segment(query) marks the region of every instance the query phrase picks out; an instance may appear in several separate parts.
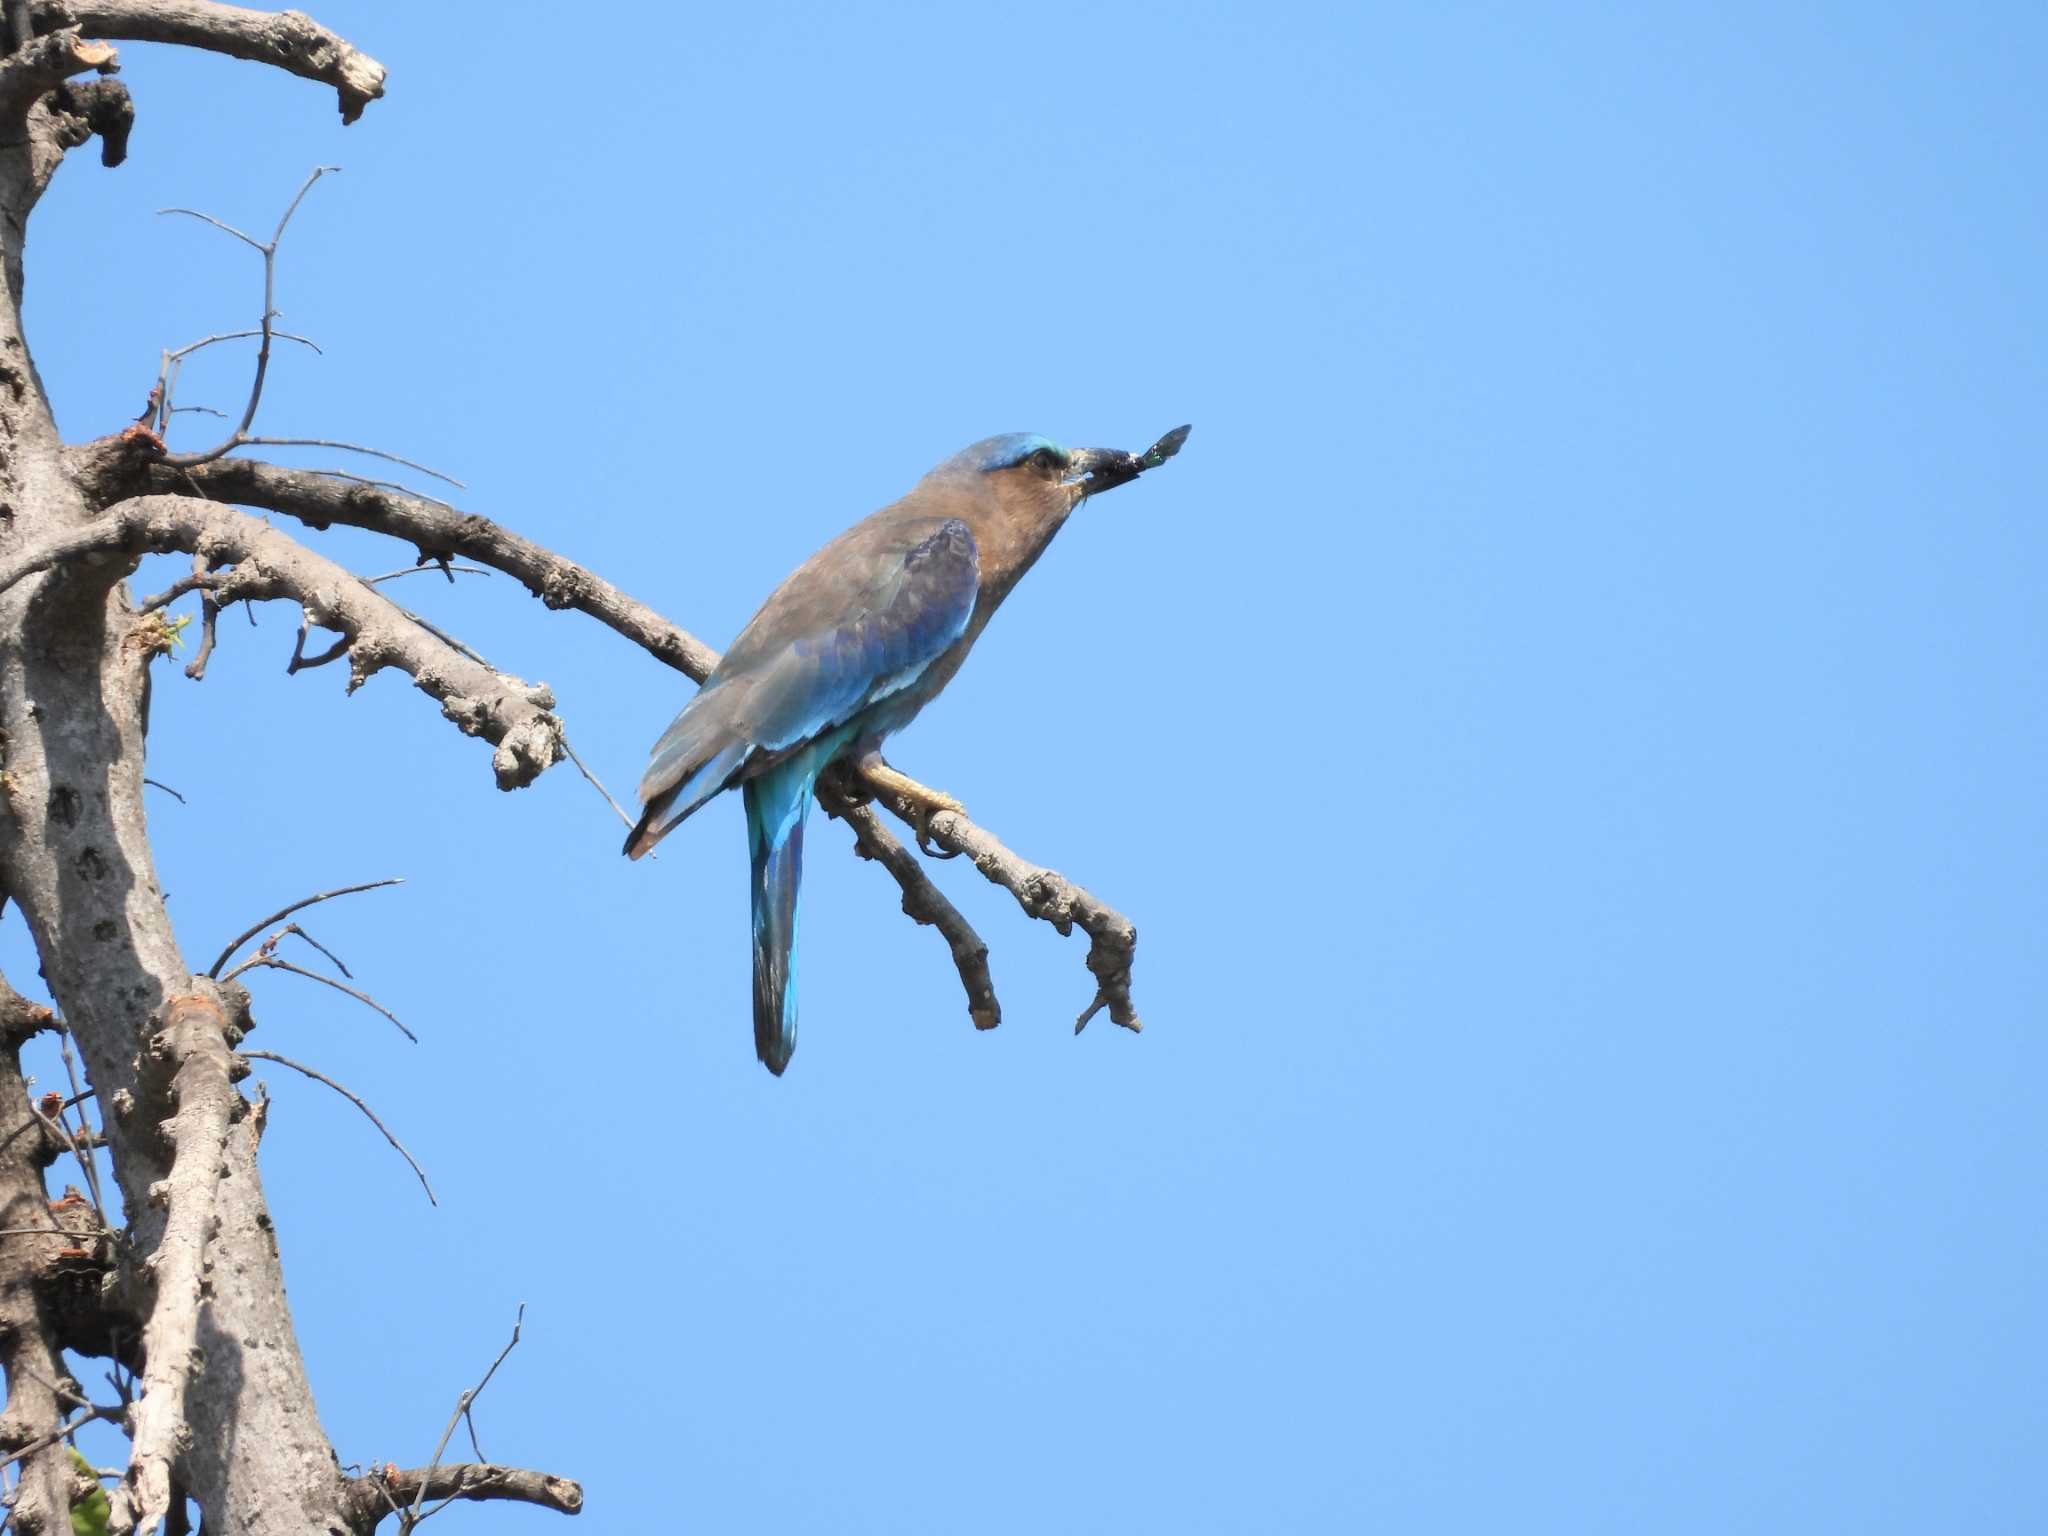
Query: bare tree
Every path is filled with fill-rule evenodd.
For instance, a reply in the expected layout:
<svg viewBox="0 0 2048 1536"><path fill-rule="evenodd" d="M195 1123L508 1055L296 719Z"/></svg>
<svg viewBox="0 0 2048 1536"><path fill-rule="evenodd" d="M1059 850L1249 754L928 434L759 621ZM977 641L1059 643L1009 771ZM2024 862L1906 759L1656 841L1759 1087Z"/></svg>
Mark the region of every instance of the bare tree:
<svg viewBox="0 0 2048 1536"><path fill-rule="evenodd" d="M186 961L167 913L151 854L143 796L151 666L172 649L168 605L197 593L203 633L187 674L202 677L224 605L282 599L304 613L290 671L346 661L352 689L386 668L406 673L460 731L488 742L497 787L516 790L571 754L550 691L498 671L387 595L390 576L359 576L249 507L316 531L343 524L383 534L416 551L416 568L455 570L457 560L514 577L551 609L580 611L699 682L716 653L609 582L486 518L372 479L279 467L247 457L256 429L272 348L305 340L275 329L269 284L292 207L267 239L219 226L264 254L265 291L250 391L238 420L204 453L170 453L163 444L184 356L227 335L169 351L143 419L121 431L70 447L61 440L22 329L23 244L31 212L67 153L98 137L104 165L120 164L133 117L112 42L169 43L249 59L333 88L346 124L384 93L384 67L301 13L256 11L205 0L3 0L6 52L0 68L0 748L0 887L30 927L55 1013L0 982L0 1348L8 1385L0 1442L15 1530L61 1532L80 1487L66 1437L97 1419L126 1432L131 1454L109 1492L113 1531L185 1530L192 1501L212 1531L366 1533L388 1517L407 1530L452 1498L522 1500L574 1514L583 1500L576 1483L540 1472L444 1458L483 1381L459 1397L439 1446L425 1465L346 1474L322 1429L292 1324L257 1155L268 1106L237 1091L252 1055L279 1062L347 1092L313 1067L243 1048L252 1003L238 977L253 967L291 968L380 1006L349 984L279 953L284 938L311 939L292 915L331 890L256 924L200 973ZM1055 872L1022 860L962 814L941 812L927 826L937 856L964 854L1031 917L1087 933L1094 993L1076 1028L1101 1010L1133 1030L1131 923ZM844 771L820 787L820 799L897 883L905 913L944 936L978 1029L1000 1022L983 942L874 811L877 804L914 826L914 808ZM53 1028L78 1044L84 1075L70 1093L31 1100L18 1061L25 1040ZM146 552L189 554L192 574L137 602L125 581ZM62 1156L76 1160L91 1191L51 1202L44 1172ZM83 1355L112 1361L107 1393L85 1392L65 1362ZM98 1185L101 1152L111 1161L113 1189ZM334 637L309 655L312 627Z"/></svg>

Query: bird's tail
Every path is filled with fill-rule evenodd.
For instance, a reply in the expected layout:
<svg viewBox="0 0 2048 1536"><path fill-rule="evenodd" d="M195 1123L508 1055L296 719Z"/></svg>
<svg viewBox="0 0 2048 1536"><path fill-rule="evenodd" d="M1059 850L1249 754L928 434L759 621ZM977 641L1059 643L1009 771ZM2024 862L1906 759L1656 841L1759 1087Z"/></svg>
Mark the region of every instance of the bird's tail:
<svg viewBox="0 0 2048 1536"><path fill-rule="evenodd" d="M782 1075L794 1051L797 1023L795 951L804 830L818 768L806 753L745 782L743 789L752 861L753 1012L757 1055L773 1074Z"/></svg>

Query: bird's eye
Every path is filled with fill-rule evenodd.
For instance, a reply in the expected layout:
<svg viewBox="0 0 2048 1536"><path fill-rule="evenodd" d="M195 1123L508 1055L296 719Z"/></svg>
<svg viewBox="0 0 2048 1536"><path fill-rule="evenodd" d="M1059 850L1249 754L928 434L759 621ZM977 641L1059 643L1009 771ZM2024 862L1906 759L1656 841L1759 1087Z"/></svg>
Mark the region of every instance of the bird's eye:
<svg viewBox="0 0 2048 1536"><path fill-rule="evenodd" d="M1046 447L1036 448L1023 462L1035 472L1042 475L1050 474L1059 467L1059 457L1054 450Z"/></svg>

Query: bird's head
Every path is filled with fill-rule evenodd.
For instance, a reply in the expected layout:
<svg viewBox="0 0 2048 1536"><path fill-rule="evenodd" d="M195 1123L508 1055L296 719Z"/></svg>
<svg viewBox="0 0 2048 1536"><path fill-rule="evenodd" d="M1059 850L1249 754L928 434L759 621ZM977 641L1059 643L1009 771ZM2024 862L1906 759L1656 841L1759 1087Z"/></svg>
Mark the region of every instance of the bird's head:
<svg viewBox="0 0 2048 1536"><path fill-rule="evenodd" d="M1004 501L1036 503L1067 512L1087 497L1122 485L1177 454L1191 428L1183 425L1166 434L1142 454L1103 448L1067 449L1043 435L1028 433L1003 434L971 445L940 468L949 477L978 477L989 492Z"/></svg>

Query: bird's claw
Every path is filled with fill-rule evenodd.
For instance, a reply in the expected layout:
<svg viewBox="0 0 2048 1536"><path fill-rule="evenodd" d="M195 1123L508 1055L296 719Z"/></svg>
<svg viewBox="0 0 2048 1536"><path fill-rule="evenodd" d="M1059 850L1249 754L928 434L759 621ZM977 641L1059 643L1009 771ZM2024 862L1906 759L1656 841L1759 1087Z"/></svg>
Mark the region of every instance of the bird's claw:
<svg viewBox="0 0 2048 1536"><path fill-rule="evenodd" d="M922 853L931 858L945 860L958 857L963 850L942 848L930 841L932 819L941 812L949 812L965 815L964 805L947 795L934 793L927 799L916 799L906 796L914 809L914 828L917 845Z"/></svg>
<svg viewBox="0 0 2048 1536"><path fill-rule="evenodd" d="M931 842L931 822L936 815L945 811L965 816L965 807L950 795L917 782L887 764L877 751L870 751L857 760L855 766L864 782L862 787L870 797L879 792L891 796L898 814L911 821L919 849L928 857L943 859L955 858L961 850L943 850Z"/></svg>

